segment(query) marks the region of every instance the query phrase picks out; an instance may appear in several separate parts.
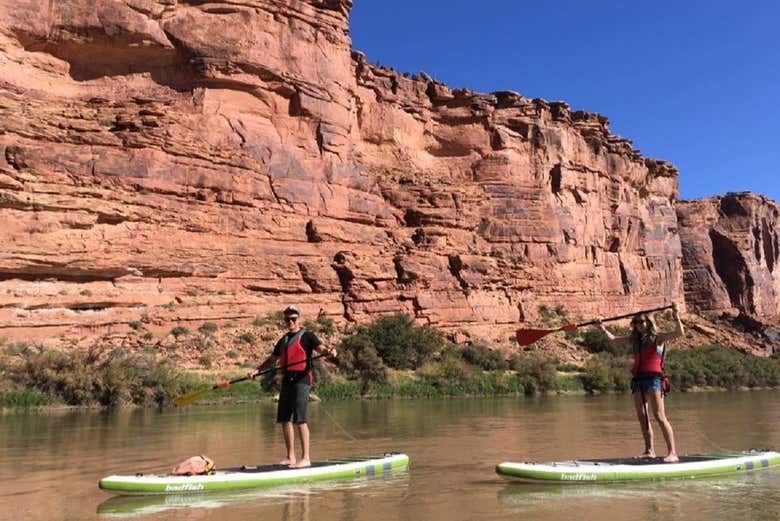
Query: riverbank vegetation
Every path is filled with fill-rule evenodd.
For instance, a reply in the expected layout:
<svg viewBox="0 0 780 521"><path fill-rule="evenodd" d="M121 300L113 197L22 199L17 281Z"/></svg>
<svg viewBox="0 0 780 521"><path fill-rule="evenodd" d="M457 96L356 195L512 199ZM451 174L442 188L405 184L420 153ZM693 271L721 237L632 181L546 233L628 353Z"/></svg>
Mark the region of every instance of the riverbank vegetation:
<svg viewBox="0 0 780 521"><path fill-rule="evenodd" d="M335 361L315 363L316 393L322 399L385 398L412 398L454 396L532 395L553 392L630 392L630 352L616 348L597 329L585 329L571 334L571 340L592 355L584 365L577 366L557 360L535 350L502 350L479 344L457 346L448 341L442 332L428 326L418 326L407 315L391 315L356 327L342 336L336 345L339 356ZM193 390L206 389L222 378L234 378L253 370L251 366L220 372L178 371L175 361L149 350L132 354L120 349L91 349L64 352L26 344L3 345L0 360L0 407L67 405L116 406L126 404L146 406L168 404L174 397ZM758 357L744 354L728 346L711 345L695 349L673 352L665 367L674 390L685 391L701 387L742 388L780 386L780 357ZM278 375L269 374L266 378L234 385L206 396L209 401L246 401L275 395ZM307 323L307 328L328 336L334 332L333 322L325 317ZM200 329L200 335L212 335L217 326L206 322Z"/></svg>

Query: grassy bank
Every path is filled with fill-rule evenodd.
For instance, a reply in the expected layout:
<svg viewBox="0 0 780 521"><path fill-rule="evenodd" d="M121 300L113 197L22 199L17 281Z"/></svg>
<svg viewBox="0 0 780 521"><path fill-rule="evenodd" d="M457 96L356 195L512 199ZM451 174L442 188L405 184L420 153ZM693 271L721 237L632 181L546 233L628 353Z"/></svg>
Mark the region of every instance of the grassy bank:
<svg viewBox="0 0 780 521"><path fill-rule="evenodd" d="M334 364L316 364L316 393L325 400L365 398L413 398L455 396L529 395L554 392L629 392L631 358L625 351L616 351L595 329L580 333L576 341L593 355L583 367L572 367L533 351L516 352L507 359L498 351L483 345L456 346L446 340L442 333L432 328L416 326L406 315L394 315L360 326L343 336L337 347L339 355ZM244 368L222 374L214 372L179 372L173 362L150 353L127 353L120 349L61 352L28 345L4 345L0 362L0 407L21 407L58 405L114 407L129 404L148 406L169 404L176 396L195 390L206 389L218 381L246 374L250 369ZM780 387L780 357L762 358L743 354L728 346L712 345L689 351L672 351L665 366L674 390L683 391L704 387L721 388ZM241 402L273 397L277 389L273 374L262 380L237 384L203 397L207 402Z"/></svg>

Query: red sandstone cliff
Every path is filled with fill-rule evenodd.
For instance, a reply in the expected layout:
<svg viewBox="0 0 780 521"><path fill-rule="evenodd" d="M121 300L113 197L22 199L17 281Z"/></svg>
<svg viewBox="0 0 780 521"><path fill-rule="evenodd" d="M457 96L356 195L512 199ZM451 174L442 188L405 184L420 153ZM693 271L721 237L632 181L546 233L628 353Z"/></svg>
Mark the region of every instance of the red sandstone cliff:
<svg viewBox="0 0 780 521"><path fill-rule="evenodd" d="M686 300L689 306L700 311L720 313L738 311L764 319L780 316L780 208L775 202L751 193L731 193L726 196L680 202L677 207L683 250L683 270Z"/></svg>
<svg viewBox="0 0 780 521"><path fill-rule="evenodd" d="M627 140L611 135L606 118L511 92L483 94L451 89L425 76L409 78L373 65L352 49L347 27L351 0L246 0L241 2L169 0L66 0L44 4L31 0L0 0L0 291L0 336L22 339L59 336L81 338L112 331L126 333L128 324L143 316L161 328L207 320L247 320L295 301L310 315L321 308L329 315L350 322L398 310L454 332L504 341L518 322L535 319L540 305L563 306L571 313L587 315L616 313L683 300L681 253L675 210L677 170L667 163L642 157Z"/></svg>

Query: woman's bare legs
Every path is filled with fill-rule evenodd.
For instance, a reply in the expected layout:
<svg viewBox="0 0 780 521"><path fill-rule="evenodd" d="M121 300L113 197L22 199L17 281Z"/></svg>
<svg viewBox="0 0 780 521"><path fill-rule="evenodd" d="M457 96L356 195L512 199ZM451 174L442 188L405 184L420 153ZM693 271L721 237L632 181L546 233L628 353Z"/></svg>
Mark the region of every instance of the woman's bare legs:
<svg viewBox="0 0 780 521"><path fill-rule="evenodd" d="M664 461L670 463L679 461L676 450L674 435L672 427L665 414L664 401L661 391L655 390L651 392L645 393L648 405L660 427L668 449L668 454L664 457Z"/></svg>
<svg viewBox="0 0 780 521"><path fill-rule="evenodd" d="M640 424L645 446L645 451L638 458L654 458L655 456L653 432L649 422L649 418L647 414L646 400L644 400L641 392L636 392L633 395L637 417ZM649 393L645 393L646 397Z"/></svg>

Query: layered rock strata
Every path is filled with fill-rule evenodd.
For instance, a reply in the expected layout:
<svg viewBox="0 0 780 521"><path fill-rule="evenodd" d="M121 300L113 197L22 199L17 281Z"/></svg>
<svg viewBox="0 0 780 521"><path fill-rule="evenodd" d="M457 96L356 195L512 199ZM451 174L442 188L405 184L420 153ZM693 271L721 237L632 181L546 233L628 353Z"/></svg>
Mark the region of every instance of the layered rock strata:
<svg viewBox="0 0 780 521"><path fill-rule="evenodd" d="M683 252L683 271L686 302L694 309L705 312L740 312L766 320L780 314L780 207L773 201L753 193L730 193L724 196L680 202L677 208Z"/></svg>
<svg viewBox="0 0 780 521"><path fill-rule="evenodd" d="M48 3L0 0L0 249L0 336L23 339L63 335L77 337L127 331L127 325L141 319L160 328L208 320L247 320L295 301L309 316L319 310L342 321L360 321L398 311L464 336L504 340L518 323L537 319L540 307L565 308L570 315L607 315L683 300L681 253L675 210L678 171L668 163L642 157L628 141L610 133L607 118L511 92L484 94L452 89L424 75L410 77L372 64L352 48L347 30L351 0L276 1L70 0Z"/></svg>

